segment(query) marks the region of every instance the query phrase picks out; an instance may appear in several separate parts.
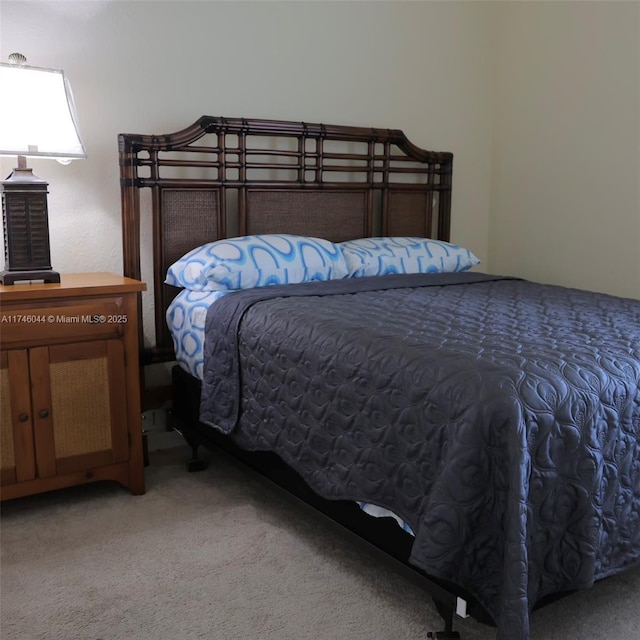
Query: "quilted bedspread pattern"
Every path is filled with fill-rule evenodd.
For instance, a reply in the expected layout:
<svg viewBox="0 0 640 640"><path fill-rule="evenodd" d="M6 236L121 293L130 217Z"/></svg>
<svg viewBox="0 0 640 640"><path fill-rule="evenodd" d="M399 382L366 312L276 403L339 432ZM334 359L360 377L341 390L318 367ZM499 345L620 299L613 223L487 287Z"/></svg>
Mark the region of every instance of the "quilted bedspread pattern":
<svg viewBox="0 0 640 640"><path fill-rule="evenodd" d="M366 501L391 509L410 524L415 534L411 561L424 570L470 590L496 620L499 640L529 639L529 614L535 602L548 593L588 587L596 580L637 564L640 557L640 302L547 285L466 273L445 275L393 276L249 290L226 296L212 305L208 315L201 419L230 434L242 447L275 451L323 497Z"/></svg>

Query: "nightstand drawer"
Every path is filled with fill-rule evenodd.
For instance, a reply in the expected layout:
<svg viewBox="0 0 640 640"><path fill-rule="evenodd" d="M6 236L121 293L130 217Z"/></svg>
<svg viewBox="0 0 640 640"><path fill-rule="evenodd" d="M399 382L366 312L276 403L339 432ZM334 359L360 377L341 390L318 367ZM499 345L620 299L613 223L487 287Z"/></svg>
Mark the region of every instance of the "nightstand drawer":
<svg viewBox="0 0 640 640"><path fill-rule="evenodd" d="M15 345L27 342L32 345L73 338L74 342L83 338L108 338L121 336L129 318L123 313L122 302L120 298L87 301L77 304L34 306L21 305L13 308L6 306L0 311L0 329L3 346Z"/></svg>

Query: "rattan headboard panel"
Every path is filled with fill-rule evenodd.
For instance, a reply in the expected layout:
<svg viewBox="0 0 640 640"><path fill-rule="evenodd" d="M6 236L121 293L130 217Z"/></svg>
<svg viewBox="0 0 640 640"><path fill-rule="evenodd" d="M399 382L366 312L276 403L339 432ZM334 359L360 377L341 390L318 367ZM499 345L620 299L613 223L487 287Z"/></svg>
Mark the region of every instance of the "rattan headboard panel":
<svg viewBox="0 0 640 640"><path fill-rule="evenodd" d="M431 237L433 229L433 198L432 194L403 192L398 193L391 191L389 195L388 217L386 227L386 235L393 236L407 236L414 235Z"/></svg>
<svg viewBox="0 0 640 640"><path fill-rule="evenodd" d="M427 151L411 144L401 130L203 116L187 129L164 135L120 134L119 149L122 204L124 275L141 279L140 192L150 189L153 227L155 346L145 352L143 362L156 362L174 359L172 342L165 323L166 308L178 290L163 284L167 267L187 251L208 241L250 233L286 233L322 237L335 241L375 235L417 235L449 240L452 162L452 153Z"/></svg>
<svg viewBox="0 0 640 640"><path fill-rule="evenodd" d="M220 237L220 190L184 189L162 189L161 194L161 201L162 233L158 240L162 247L162 261L167 268L174 262L188 251L202 243L204 237L212 241Z"/></svg>
<svg viewBox="0 0 640 640"><path fill-rule="evenodd" d="M369 221L368 191L340 192L277 190L249 190L247 194L247 205L246 209L248 234L276 233L286 233L324 238L336 242L367 236L370 226Z"/></svg>

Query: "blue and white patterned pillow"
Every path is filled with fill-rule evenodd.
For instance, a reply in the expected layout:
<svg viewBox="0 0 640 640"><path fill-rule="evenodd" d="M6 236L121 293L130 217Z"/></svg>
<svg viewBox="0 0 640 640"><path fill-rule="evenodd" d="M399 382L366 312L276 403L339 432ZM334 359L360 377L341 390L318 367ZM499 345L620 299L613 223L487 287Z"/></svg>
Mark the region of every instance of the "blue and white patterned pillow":
<svg viewBox="0 0 640 640"><path fill-rule="evenodd" d="M336 244L323 239L283 234L265 234L225 239L203 245L187 253L169 268L165 283L197 291L233 290L281 284L340 279L347 276L347 268L343 255Z"/></svg>
<svg viewBox="0 0 640 640"><path fill-rule="evenodd" d="M438 273L464 271L480 263L479 259L468 249L442 241L418 237L373 237L343 242L339 246L344 256L350 277L360 277L393 274L428 273Z"/></svg>
<svg viewBox="0 0 640 640"><path fill-rule="evenodd" d="M205 326L208 309L213 302L232 291L199 292L184 289L174 298L167 308L166 319L173 341L176 359L185 370L198 379L203 379L203 350L205 335Z"/></svg>

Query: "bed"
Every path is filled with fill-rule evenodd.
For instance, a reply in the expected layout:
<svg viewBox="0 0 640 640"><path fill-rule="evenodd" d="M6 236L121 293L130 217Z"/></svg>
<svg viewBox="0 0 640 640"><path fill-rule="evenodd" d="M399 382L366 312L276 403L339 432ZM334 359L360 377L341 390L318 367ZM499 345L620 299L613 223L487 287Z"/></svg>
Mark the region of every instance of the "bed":
<svg viewBox="0 0 640 640"><path fill-rule="evenodd" d="M449 243L453 154L420 150L399 130L274 121L204 117L185 130L160 136L123 134L119 136L125 276L141 278L141 220L151 219L156 342L143 352L143 363L180 360L173 370L175 418L194 451L199 444L220 444L415 569L424 578L445 620L445 628L433 637L454 638L453 611L497 625L498 640L528 640L531 609L560 593L590 587L595 581L637 565L640 557L640 302L477 272L470 252ZM191 267L207 263L197 249L212 242L237 248L267 237L308 252L313 240L339 261L347 248L361 263L314 276L290 280L279 276L265 282L217 279ZM454 247L455 267L406 269L376 252L408 239L437 259L437 247ZM406 526L402 529L384 518L373 521L358 507L387 509ZM170 323L186 331L178 338Z"/></svg>

